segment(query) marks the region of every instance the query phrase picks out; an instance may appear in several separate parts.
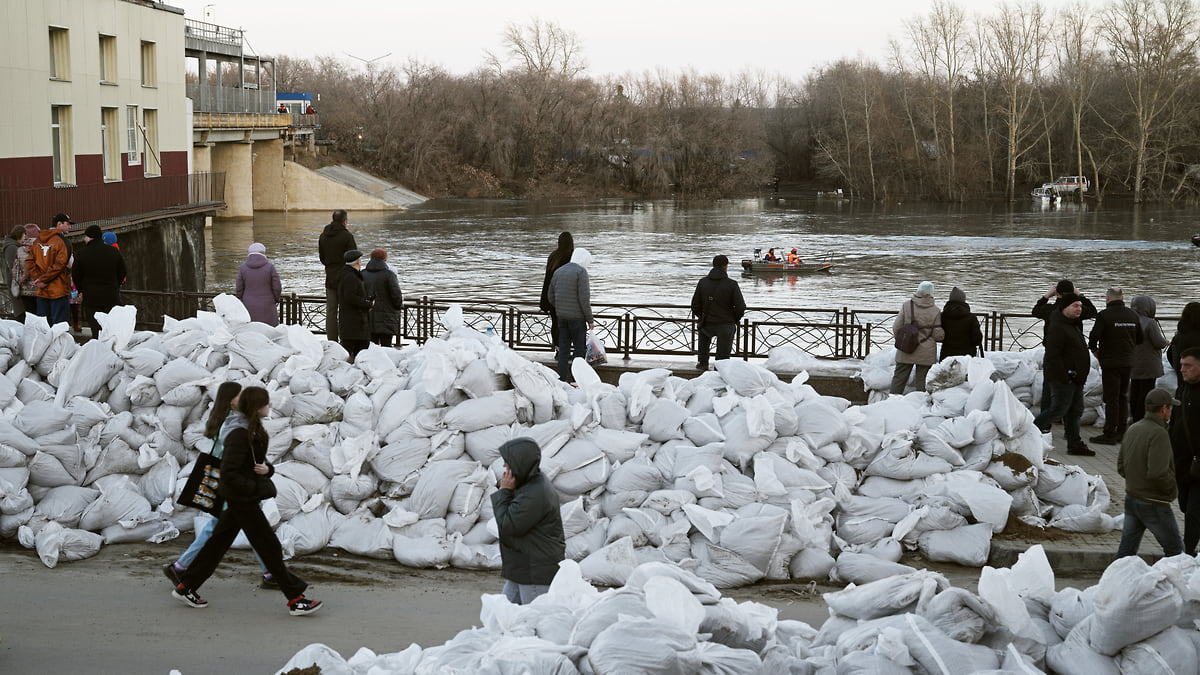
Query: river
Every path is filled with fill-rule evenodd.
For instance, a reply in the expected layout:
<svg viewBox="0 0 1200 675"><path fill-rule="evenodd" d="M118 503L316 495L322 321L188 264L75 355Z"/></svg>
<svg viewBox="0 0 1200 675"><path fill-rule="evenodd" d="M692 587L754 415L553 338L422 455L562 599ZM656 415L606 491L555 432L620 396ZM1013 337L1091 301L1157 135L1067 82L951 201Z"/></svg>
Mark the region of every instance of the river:
<svg viewBox="0 0 1200 675"><path fill-rule="evenodd" d="M715 254L726 253L749 306L894 310L924 280L932 281L939 305L955 285L963 289L975 311L1026 312L1059 278L1068 277L1101 308L1106 287L1123 286L1127 298L1144 293L1157 298L1160 316L1177 316L1186 302L1200 300L1200 250L1188 241L1199 230L1197 208L1096 205L1094 201L1050 206L1026 199L1010 204L869 204L830 201L750 199L697 203L619 200L555 203L489 200L436 200L399 212L350 212L350 227L361 249L385 248L407 297L519 300L537 302L546 258L564 229L596 257L590 268L593 303L688 304L697 279L707 273ZM252 221L215 221L208 238L208 290L231 291L249 244L261 241L281 275L285 292L323 294L323 272L317 257L317 239L329 213L258 212ZM739 261L757 247L798 248L805 257L830 254L837 270L829 275L764 278L741 278Z"/></svg>

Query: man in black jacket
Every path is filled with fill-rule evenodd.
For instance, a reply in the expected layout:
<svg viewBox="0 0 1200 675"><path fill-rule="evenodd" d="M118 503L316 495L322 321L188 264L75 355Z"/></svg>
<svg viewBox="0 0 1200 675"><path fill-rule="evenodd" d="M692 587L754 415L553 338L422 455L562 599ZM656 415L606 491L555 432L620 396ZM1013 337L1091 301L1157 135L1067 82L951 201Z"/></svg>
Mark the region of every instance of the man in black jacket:
<svg viewBox="0 0 1200 675"><path fill-rule="evenodd" d="M369 313L373 305L373 299L367 296L360 267L362 252L354 249L343 253L344 263L341 267L337 281L337 301L340 306L340 314L338 318L340 343L349 353L349 360L353 362L358 352L368 347L370 342Z"/></svg>
<svg viewBox="0 0 1200 675"><path fill-rule="evenodd" d="M319 238L319 259L325 268L326 276L325 284L327 303L326 330L327 339L335 342L339 341L339 307L337 285L341 270L344 266L344 254L348 251L358 249L353 234L348 231L348 214L343 208L333 211L331 222L325 226Z"/></svg>
<svg viewBox="0 0 1200 675"><path fill-rule="evenodd" d="M1061 279L1056 286L1040 297L1031 311L1031 316L1045 321L1043 336L1043 343L1049 330L1049 320L1052 315L1058 316L1063 308L1060 302L1061 297L1070 294L1078 297L1082 305L1081 320L1087 320L1095 318L1098 313L1093 303L1083 295L1077 293L1072 281L1068 279ZM1043 368L1043 379L1042 394L1040 402L1040 410L1047 410L1050 406L1050 387ZM1053 297L1054 303L1049 302Z"/></svg>
<svg viewBox="0 0 1200 675"><path fill-rule="evenodd" d="M502 563L502 574L506 582L502 593L514 604L527 604L547 591L558 569L558 565L565 557L565 535L557 495L550 481L540 470L541 450L535 440L520 436L501 445L498 452L505 463L505 470L491 499L498 531Z"/></svg>
<svg viewBox="0 0 1200 675"><path fill-rule="evenodd" d="M1089 349L1098 358L1101 369L1105 422L1102 434L1090 438L1092 442L1110 445L1119 444L1128 425L1131 376L1135 349L1144 339L1140 318L1132 309L1124 306L1122 289L1111 286L1106 293L1106 309L1099 312L1089 337Z"/></svg>
<svg viewBox="0 0 1200 675"><path fill-rule="evenodd" d="M100 326L95 317L96 312L107 312L120 303L119 290L126 277L126 265L119 250L104 243L102 239L103 233L98 225L89 225L85 231L85 245L76 253L72 274L75 286L82 296L82 309L85 321L90 329L92 338L99 337Z"/></svg>
<svg viewBox="0 0 1200 675"><path fill-rule="evenodd" d="M1050 389L1050 405L1042 410L1033 422L1044 433L1049 432L1052 420L1062 417L1068 446L1067 455L1093 456L1094 452L1084 444L1080 436L1080 420L1083 410L1083 390L1090 368L1090 357L1083 333L1081 316L1083 309L1081 298L1073 293L1060 296L1058 304L1063 306L1061 311L1049 315L1046 326L1044 365L1044 376Z"/></svg>
<svg viewBox="0 0 1200 675"><path fill-rule="evenodd" d="M1200 454L1200 346L1182 351L1180 359L1181 382L1175 396L1181 403L1174 408L1169 430L1174 456L1180 508L1184 515L1184 552L1195 557L1200 539L1200 482L1191 476L1190 471L1193 463Z"/></svg>
<svg viewBox="0 0 1200 675"><path fill-rule="evenodd" d="M697 317L698 331L698 370L708 370L711 341L715 337L717 341L715 360L722 360L730 358L738 321L743 317L746 307L739 285L727 275L728 259L726 255L716 255L713 260L713 267L709 274L698 282L691 301L691 311Z"/></svg>

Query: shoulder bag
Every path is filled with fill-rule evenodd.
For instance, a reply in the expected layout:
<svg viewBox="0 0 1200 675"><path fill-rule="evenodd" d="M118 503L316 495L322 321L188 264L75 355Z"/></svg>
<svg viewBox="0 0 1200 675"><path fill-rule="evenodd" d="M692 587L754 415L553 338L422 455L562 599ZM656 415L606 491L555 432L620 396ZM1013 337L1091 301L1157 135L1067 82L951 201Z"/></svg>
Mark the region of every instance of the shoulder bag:
<svg viewBox="0 0 1200 675"><path fill-rule="evenodd" d="M895 345L896 349L904 353L910 354L916 351L920 344L919 327L916 321L915 312L911 299L907 304L910 311L911 321L902 324L895 334Z"/></svg>

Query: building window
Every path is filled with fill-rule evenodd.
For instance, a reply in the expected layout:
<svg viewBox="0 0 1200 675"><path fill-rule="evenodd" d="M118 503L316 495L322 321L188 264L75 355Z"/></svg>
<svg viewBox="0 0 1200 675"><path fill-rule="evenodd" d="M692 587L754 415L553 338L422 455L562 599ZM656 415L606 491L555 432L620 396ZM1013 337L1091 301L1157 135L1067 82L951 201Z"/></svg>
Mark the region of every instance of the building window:
<svg viewBox="0 0 1200 675"><path fill-rule="evenodd" d="M127 163L130 165L136 165L141 163L138 140L137 116L138 106L127 106L127 120L126 118L127 138L126 147Z"/></svg>
<svg viewBox="0 0 1200 675"><path fill-rule="evenodd" d="M102 147L104 179L112 181L121 180L120 123L119 108L113 107L102 108L101 123L101 143Z"/></svg>
<svg viewBox="0 0 1200 675"><path fill-rule="evenodd" d="M71 106L55 105L51 107L51 133L53 164L53 176L55 185L72 185L75 181L74 158L72 148Z"/></svg>
<svg viewBox="0 0 1200 675"><path fill-rule="evenodd" d="M158 125L156 109L144 109L144 128L146 152L145 163L145 175L161 176L161 164L158 145Z"/></svg>
<svg viewBox="0 0 1200 675"><path fill-rule="evenodd" d="M69 31L65 28L49 27L50 78L65 80L70 79Z"/></svg>
<svg viewBox="0 0 1200 675"><path fill-rule="evenodd" d="M156 43L143 41L141 44L141 85L148 87L157 87L156 49Z"/></svg>
<svg viewBox="0 0 1200 675"><path fill-rule="evenodd" d="M100 60L101 82L107 84L115 84L117 81L117 63L116 40L115 36L100 35L99 40Z"/></svg>

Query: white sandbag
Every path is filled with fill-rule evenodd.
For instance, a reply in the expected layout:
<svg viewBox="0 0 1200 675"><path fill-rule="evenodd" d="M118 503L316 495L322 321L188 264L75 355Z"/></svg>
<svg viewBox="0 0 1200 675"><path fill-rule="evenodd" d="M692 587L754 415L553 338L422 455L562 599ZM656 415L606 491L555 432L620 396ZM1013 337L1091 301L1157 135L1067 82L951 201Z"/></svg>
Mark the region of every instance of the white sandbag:
<svg viewBox="0 0 1200 675"><path fill-rule="evenodd" d="M336 524L330 538L329 546L367 557L385 559L393 557L393 534L383 519L374 517L366 508L347 516Z"/></svg>
<svg viewBox="0 0 1200 675"><path fill-rule="evenodd" d="M292 539L294 555L298 556L305 555L319 551L330 545L330 541L337 524L341 522L343 517L326 504L322 504L312 511L306 512L302 510L286 523L280 525L280 529L288 525L296 530Z"/></svg>
<svg viewBox="0 0 1200 675"><path fill-rule="evenodd" d="M918 613L951 638L961 642L976 643L995 625L995 613L989 605L976 595L964 589L952 587L944 590L920 605L917 609Z"/></svg>
<svg viewBox="0 0 1200 675"><path fill-rule="evenodd" d="M445 516L456 484L472 475L479 466L475 461L432 461L422 470L410 500L408 508L422 519L431 518L440 518Z"/></svg>
<svg viewBox="0 0 1200 675"><path fill-rule="evenodd" d="M496 392L485 398L467 400L451 408L445 415L444 422L448 428L466 432L475 431L498 425L510 425L517 421L516 393L510 390Z"/></svg>
<svg viewBox="0 0 1200 675"><path fill-rule="evenodd" d="M39 559L49 568L53 568L60 562L70 562L90 557L98 553L103 541L102 535L77 529L67 529L55 522L50 522L38 532L35 538L35 545Z"/></svg>
<svg viewBox="0 0 1200 675"><path fill-rule="evenodd" d="M735 359L725 359L714 362L716 369L731 390L740 396L749 397L757 396L781 383L776 375L763 367L749 362Z"/></svg>
<svg viewBox="0 0 1200 675"><path fill-rule="evenodd" d="M69 485L65 486L50 488L38 502L35 509L35 513L38 517L48 520L55 521L68 528L77 528L82 514L93 501L100 497L100 491L94 488Z"/></svg>
<svg viewBox="0 0 1200 675"><path fill-rule="evenodd" d="M37 440L39 446L49 442L46 437L65 430L71 423L71 413L59 404L51 401L34 401L24 406L13 422L15 427L30 438Z"/></svg>
<svg viewBox="0 0 1200 675"><path fill-rule="evenodd" d="M90 531L98 531L113 524L120 523L130 526L155 519L159 516L153 512L151 505L141 494L129 489L115 489L106 491L102 490L99 498L87 507L80 517L79 528Z"/></svg>
<svg viewBox="0 0 1200 675"><path fill-rule="evenodd" d="M1113 657L1099 653L1088 644L1088 635L1094 618L1089 616L1079 623L1068 635L1063 642L1048 646L1046 654L1046 663L1051 672L1063 675L1121 675L1121 671Z"/></svg>
<svg viewBox="0 0 1200 675"><path fill-rule="evenodd" d="M647 457L637 457L617 466L610 475L606 485L608 491L617 493L640 490L648 493L663 487L663 477L653 463Z"/></svg>
<svg viewBox="0 0 1200 675"><path fill-rule="evenodd" d="M1061 638L1065 638L1075 626L1092 613L1091 594L1076 588L1066 587L1056 593L1051 603L1048 619L1055 631Z"/></svg>
<svg viewBox="0 0 1200 675"><path fill-rule="evenodd" d="M937 593L949 587L949 583L942 575L927 571L919 571L903 575L893 576L843 590L822 595L830 610L840 616L860 620L871 619L903 613L914 609L922 598L930 599Z"/></svg>
<svg viewBox="0 0 1200 675"><path fill-rule="evenodd" d="M1147 639L1125 647L1116 657L1116 662L1122 673L1161 673L1165 675L1190 675L1197 672L1197 649L1192 638L1182 629L1174 626Z"/></svg>
<svg viewBox="0 0 1200 675"><path fill-rule="evenodd" d="M586 656L588 664L594 673L660 673L664 675L696 673L701 671L696 636L675 628L663 625L656 619L638 619L632 618L613 624L601 631L591 643Z"/></svg>
<svg viewBox="0 0 1200 675"><path fill-rule="evenodd" d="M1089 645L1101 654L1112 656L1130 644L1141 641L1173 625L1177 620L1182 608L1182 599L1179 592L1163 573L1150 567L1139 556L1129 556L1113 561L1102 575L1092 599L1093 611L1088 638Z"/></svg>
<svg viewBox="0 0 1200 675"><path fill-rule="evenodd" d="M937 530L925 532L918 540L919 550L926 559L936 562L951 562L966 566L981 567L987 563L990 552L992 529L988 523L980 523L951 530Z"/></svg>
<svg viewBox="0 0 1200 675"><path fill-rule="evenodd" d="M681 428L684 421L690 417L689 411L682 405L672 400L657 398L652 401L647 408L642 427L642 431L648 435L651 440L662 442L675 438L684 438Z"/></svg>
<svg viewBox="0 0 1200 675"><path fill-rule="evenodd" d="M74 396L93 397L123 366L123 362L117 356L108 342L97 340L90 340L71 359L63 372L55 398L55 404L62 406Z"/></svg>
<svg viewBox="0 0 1200 675"><path fill-rule="evenodd" d="M953 467L945 460L935 456L916 452L913 447L914 431L905 430L885 435L881 449L863 471L866 475L881 476L901 480L909 480L926 477L935 474L949 473Z"/></svg>
<svg viewBox="0 0 1200 675"><path fill-rule="evenodd" d="M790 514L783 509L766 505L756 504L746 506L739 510L736 518L721 530L719 541L714 542L725 548L738 554L765 574L768 570L771 559L780 544Z"/></svg>
<svg viewBox="0 0 1200 675"><path fill-rule="evenodd" d="M801 401L794 407L797 423L795 434L805 440L811 447L816 448L833 443L841 443L849 437L850 427L843 414L821 399Z"/></svg>
<svg viewBox="0 0 1200 675"><path fill-rule="evenodd" d="M630 538L623 538L607 545L579 562L579 567L583 577L595 585L608 586L620 586L624 584L637 565L637 561L632 542Z"/></svg>
<svg viewBox="0 0 1200 675"><path fill-rule="evenodd" d="M372 469L382 480L398 483L402 482L425 466L432 452L431 441L427 438L410 438L389 443L381 448L368 460Z"/></svg>
<svg viewBox="0 0 1200 675"><path fill-rule="evenodd" d="M993 421L1002 435L1008 437L1015 436L1032 425L1033 415L1013 394L1007 383L1002 380L994 384L993 395L989 410Z"/></svg>
<svg viewBox="0 0 1200 675"><path fill-rule="evenodd" d="M935 393L957 387L967 382L968 372L968 366L971 360L970 356L954 356L941 360L930 367L926 377L926 390Z"/></svg>
<svg viewBox="0 0 1200 675"><path fill-rule="evenodd" d="M600 427L587 436L598 447L602 450L610 462L625 462L633 458L635 454L651 435L627 430L607 429Z"/></svg>
<svg viewBox="0 0 1200 675"><path fill-rule="evenodd" d="M293 409L291 418L293 426L328 423L340 418L344 401L331 391L317 391L312 393L302 394L297 394L292 397Z"/></svg>
<svg viewBox="0 0 1200 675"><path fill-rule="evenodd" d="M50 488L55 487L80 484L85 474L81 462L71 465L66 464L53 454L43 451L38 451L28 462L27 466L30 476L29 480L31 485Z"/></svg>
<svg viewBox="0 0 1200 675"><path fill-rule="evenodd" d="M877 641L880 634L889 628L899 629L898 635L902 638L909 654L925 672L938 675L955 675L961 673L972 673L994 669L999 665L999 658L993 650L982 645L967 644L955 641L920 616L910 613L873 620L846 631L837 638L837 649L840 654L859 650Z"/></svg>

